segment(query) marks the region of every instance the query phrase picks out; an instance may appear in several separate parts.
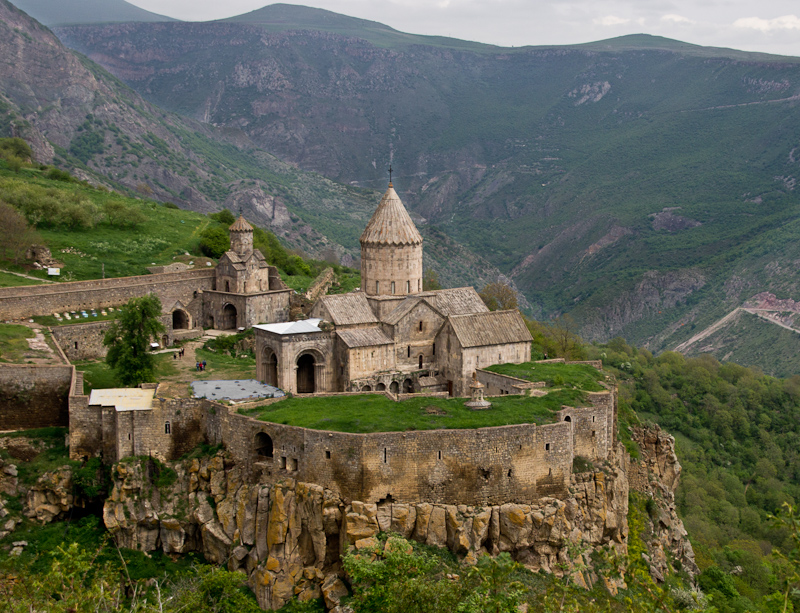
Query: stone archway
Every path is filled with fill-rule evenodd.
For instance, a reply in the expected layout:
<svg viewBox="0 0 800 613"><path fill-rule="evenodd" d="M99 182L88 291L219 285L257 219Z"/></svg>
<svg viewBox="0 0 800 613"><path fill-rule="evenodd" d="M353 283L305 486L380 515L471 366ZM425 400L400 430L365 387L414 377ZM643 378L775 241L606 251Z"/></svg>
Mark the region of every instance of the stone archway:
<svg viewBox="0 0 800 613"><path fill-rule="evenodd" d="M413 393L414 389L413 385L413 381L410 379L406 379L403 383L403 392L406 393Z"/></svg>
<svg viewBox="0 0 800 613"><path fill-rule="evenodd" d="M269 347L265 347L263 352L264 376L264 383L278 388L278 362L276 353Z"/></svg>
<svg viewBox="0 0 800 613"><path fill-rule="evenodd" d="M219 329L225 330L237 328L237 310L235 306L227 302L223 307L219 323Z"/></svg>
<svg viewBox="0 0 800 613"><path fill-rule="evenodd" d="M370 385L366 385L362 387L361 391L364 392L368 392L372 391L372 389Z"/></svg>
<svg viewBox="0 0 800 613"><path fill-rule="evenodd" d="M172 312L172 325L173 329L191 329L191 319L188 313L182 309L177 309Z"/></svg>
<svg viewBox="0 0 800 613"><path fill-rule="evenodd" d="M316 390L316 360L314 355L309 353L304 353L297 358L297 373L296 390L298 394L309 393L314 393Z"/></svg>
<svg viewBox="0 0 800 613"><path fill-rule="evenodd" d="M396 395L399 391L399 383L396 381L392 381L390 384L390 392Z"/></svg>
<svg viewBox="0 0 800 613"><path fill-rule="evenodd" d="M384 383L378 383L375 388L376 391L385 391L386 387Z"/></svg>
<svg viewBox="0 0 800 613"><path fill-rule="evenodd" d="M260 432L255 435L255 440L256 456L263 458L273 458L273 451L274 447L272 439L266 432Z"/></svg>

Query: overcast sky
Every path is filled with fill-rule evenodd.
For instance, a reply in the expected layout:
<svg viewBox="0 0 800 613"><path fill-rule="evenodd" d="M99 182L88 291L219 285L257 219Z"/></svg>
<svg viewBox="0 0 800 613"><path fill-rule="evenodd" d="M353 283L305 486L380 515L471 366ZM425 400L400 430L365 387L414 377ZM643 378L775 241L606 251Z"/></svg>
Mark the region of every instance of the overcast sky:
<svg viewBox="0 0 800 613"><path fill-rule="evenodd" d="M581 43L634 33L659 35L701 45L800 56L800 2L793 0L612 0L604 2L589 0L311 0L303 2L287 2L322 8L347 15L381 22L404 32L442 35L506 46ZM270 3L260 0L127 0L133 4L157 13L185 20L199 21L222 18L244 13Z"/></svg>

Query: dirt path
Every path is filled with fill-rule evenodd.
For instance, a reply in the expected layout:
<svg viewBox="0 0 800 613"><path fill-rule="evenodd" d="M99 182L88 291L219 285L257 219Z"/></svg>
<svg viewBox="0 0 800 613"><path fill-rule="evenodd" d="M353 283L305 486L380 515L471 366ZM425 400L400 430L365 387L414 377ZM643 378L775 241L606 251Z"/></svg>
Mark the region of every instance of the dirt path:
<svg viewBox="0 0 800 613"><path fill-rule="evenodd" d="M23 278L33 280L44 283L57 283L54 281L48 280L23 274L23 273L14 272L3 269L0 269L0 272L8 274L17 276Z"/></svg>
<svg viewBox="0 0 800 613"><path fill-rule="evenodd" d="M159 394L168 397L189 397L189 383L196 379L196 365L197 361L196 350L203 347L205 339L200 339L187 342L184 346L184 354L182 358L173 359L173 363L178 372L177 374L164 377L160 380Z"/></svg>
<svg viewBox="0 0 800 613"><path fill-rule="evenodd" d="M781 322L768 317L767 313L774 312L767 309L741 308L745 311L749 313L757 316L763 320L786 329L794 332L800 334L800 330L799 330Z"/></svg>
<svg viewBox="0 0 800 613"><path fill-rule="evenodd" d="M738 306L737 308L713 324L692 337L688 340L675 347L674 351L684 353L690 347L696 343L703 340L721 328L735 318L742 309Z"/></svg>

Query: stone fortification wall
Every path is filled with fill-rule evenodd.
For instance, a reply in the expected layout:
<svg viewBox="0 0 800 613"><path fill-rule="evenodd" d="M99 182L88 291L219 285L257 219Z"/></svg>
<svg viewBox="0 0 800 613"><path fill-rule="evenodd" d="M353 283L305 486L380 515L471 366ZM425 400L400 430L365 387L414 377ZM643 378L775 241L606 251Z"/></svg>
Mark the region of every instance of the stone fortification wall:
<svg viewBox="0 0 800 613"><path fill-rule="evenodd" d="M511 394L517 395L524 394L528 394L530 389L538 389L546 387L546 382L542 381L532 382L506 375L496 373L481 369L477 369L477 378L479 382L485 386L485 394L489 396L495 396Z"/></svg>
<svg viewBox="0 0 800 613"><path fill-rule="evenodd" d="M320 273L311 285L305 294L305 298L312 303L322 296L326 294L336 279L335 271L330 266Z"/></svg>
<svg viewBox="0 0 800 613"><path fill-rule="evenodd" d="M103 343L106 332L114 321L102 321L55 326L51 328L51 333L59 346L71 362L85 360L97 360L105 358L108 349ZM167 341L167 346L172 344L172 316L167 314L160 318L165 330L161 338L155 339L163 345L164 336Z"/></svg>
<svg viewBox="0 0 800 613"><path fill-rule="evenodd" d="M581 456L589 460L606 459L614 448L616 442L614 434L614 408L615 404L613 392L599 392L587 393L587 398L590 406L577 408L566 407L559 412L559 421L566 421L571 424L573 436L573 448L575 456Z"/></svg>
<svg viewBox="0 0 800 613"><path fill-rule="evenodd" d="M81 281L35 286L0 288L0 319L16 319L82 309L97 309L124 304L131 298L154 293L159 296L165 309L169 309L178 300L187 305L199 290L212 289L215 277L214 269L181 272L87 281Z"/></svg>
<svg viewBox="0 0 800 613"><path fill-rule="evenodd" d="M217 413L222 413L220 439L236 460L245 465L252 463L270 483L288 477L320 484L347 498L375 502L385 499L462 504L492 504L506 500L533 501L545 496L563 497L567 492L572 465L572 427L567 422L538 426L530 424L471 430L444 430L364 434L318 431L260 421L232 412L222 405L214 405ZM266 439L272 447L272 457L256 453Z"/></svg>
<svg viewBox="0 0 800 613"><path fill-rule="evenodd" d="M69 420L68 395L72 385L74 366L15 365L5 364L0 366L0 430L9 430L26 429L54 426L68 426Z"/></svg>

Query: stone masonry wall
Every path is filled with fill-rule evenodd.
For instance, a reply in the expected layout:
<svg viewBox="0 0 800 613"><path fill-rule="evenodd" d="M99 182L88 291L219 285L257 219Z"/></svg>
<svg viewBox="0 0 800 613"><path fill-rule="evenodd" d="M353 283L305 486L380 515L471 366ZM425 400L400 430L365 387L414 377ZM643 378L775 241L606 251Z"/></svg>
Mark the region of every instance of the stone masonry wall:
<svg viewBox="0 0 800 613"><path fill-rule="evenodd" d="M69 421L68 396L73 376L73 366L16 365L2 364L0 368L0 430L28 429L55 426L67 426Z"/></svg>
<svg viewBox="0 0 800 613"><path fill-rule="evenodd" d="M103 343L106 332L114 321L102 321L74 324L67 324L51 327L51 333L67 357L71 362L83 360L96 360L105 358L108 349ZM172 317L169 313L160 317L166 331L160 337L167 336L167 345L172 344ZM155 341L163 344L163 338L159 338Z"/></svg>
<svg viewBox="0 0 800 613"><path fill-rule="evenodd" d="M179 300L188 305L198 290L212 289L215 272L211 269L182 272L63 283L9 288L0 288L0 319L16 319L82 309L97 309L124 304L131 298L154 293L160 297L164 309L168 309Z"/></svg>

